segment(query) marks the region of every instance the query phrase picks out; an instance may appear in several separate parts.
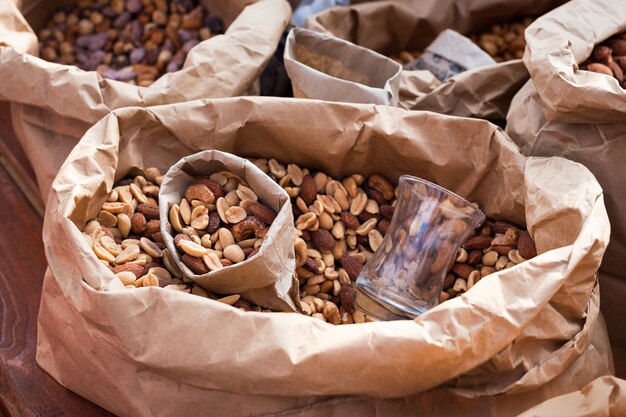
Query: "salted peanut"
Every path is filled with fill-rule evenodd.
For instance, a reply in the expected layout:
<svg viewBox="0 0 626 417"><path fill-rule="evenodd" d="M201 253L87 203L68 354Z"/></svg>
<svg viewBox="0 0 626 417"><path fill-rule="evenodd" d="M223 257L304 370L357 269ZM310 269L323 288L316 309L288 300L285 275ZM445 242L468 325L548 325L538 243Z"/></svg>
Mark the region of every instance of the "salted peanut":
<svg viewBox="0 0 626 417"><path fill-rule="evenodd" d="M338 221L336 222L335 222L331 230L331 233L335 239L340 240L344 238L345 234L345 226L343 222L342 221Z"/></svg>
<svg viewBox="0 0 626 417"><path fill-rule="evenodd" d="M182 233L190 237L190 238L193 236L199 236L198 230L190 226L189 227L185 227L182 229Z"/></svg>
<svg viewBox="0 0 626 417"><path fill-rule="evenodd" d="M351 249L352 249L356 248L357 240L356 235L348 235L346 239L347 246Z"/></svg>
<svg viewBox="0 0 626 417"><path fill-rule="evenodd" d="M298 196L300 192L300 188L298 187L284 187L285 191L286 191L290 198L294 198Z"/></svg>
<svg viewBox="0 0 626 417"><path fill-rule="evenodd" d="M143 287L145 276L145 275L141 277L134 281L133 285L137 288L139 288Z"/></svg>
<svg viewBox="0 0 626 417"><path fill-rule="evenodd" d="M348 199L348 196L346 191L340 188L336 188L332 195L335 200L339 205L340 206L342 211L347 211L350 207L350 203Z"/></svg>
<svg viewBox="0 0 626 417"><path fill-rule="evenodd" d="M83 229L83 232L88 235L91 235L100 225L97 221L93 220L87 223Z"/></svg>
<svg viewBox="0 0 626 417"><path fill-rule="evenodd" d="M94 252L99 259L107 262L111 263L115 262L115 256L113 256L110 252L103 248L99 241L95 241L93 245L93 248Z"/></svg>
<svg viewBox="0 0 626 417"><path fill-rule="evenodd" d="M220 185L223 186L227 184L228 178L224 173L225 172L218 172L210 175L210 179L216 182Z"/></svg>
<svg viewBox="0 0 626 417"><path fill-rule="evenodd" d="M226 217L226 212L230 207L229 203L227 201L224 197L219 197L216 203L216 208L220 218L224 223L228 224L228 221Z"/></svg>
<svg viewBox="0 0 626 417"><path fill-rule="evenodd" d="M125 263L132 261L138 258L140 253L140 248L136 245L132 245L123 250L114 260L117 265Z"/></svg>
<svg viewBox="0 0 626 417"><path fill-rule="evenodd" d="M159 278L170 281L172 277L170 273L167 269L160 267L153 267L148 270L148 273L155 275L158 279Z"/></svg>
<svg viewBox="0 0 626 417"><path fill-rule="evenodd" d="M124 285L131 285L135 282L136 278L135 274L129 271L122 271L115 274L120 280Z"/></svg>
<svg viewBox="0 0 626 417"><path fill-rule="evenodd" d="M206 290L201 287L196 285L191 290L191 294L205 298L209 298L209 294Z"/></svg>
<svg viewBox="0 0 626 417"><path fill-rule="evenodd" d="M161 173L159 169L155 167L149 167L144 170L144 172L145 178L149 181L155 183L156 178L161 176Z"/></svg>
<svg viewBox="0 0 626 417"><path fill-rule="evenodd" d="M518 250L512 250L508 253L508 257L512 263L517 264L521 263L525 261L527 261L519 254Z"/></svg>
<svg viewBox="0 0 626 417"><path fill-rule="evenodd" d="M337 280L333 280L335 281L329 281L332 282L333 287L332 291L334 296L339 296L341 291L341 283Z"/></svg>
<svg viewBox="0 0 626 417"><path fill-rule="evenodd" d="M250 188L242 184L239 184L238 189L237 187L236 193L240 200L242 201L247 200L258 201L258 197L254 191Z"/></svg>
<svg viewBox="0 0 626 417"><path fill-rule="evenodd" d="M306 203L302 198L303 197L297 197L296 200L296 207L304 214L308 213L309 212L309 208Z"/></svg>
<svg viewBox="0 0 626 417"><path fill-rule="evenodd" d="M495 267L496 271L499 271L505 268L505 267L509 261L509 257L503 255L498 258L496 264L495 262Z"/></svg>
<svg viewBox="0 0 626 417"><path fill-rule="evenodd" d="M342 182L342 186L343 184L344 188L349 196L354 199L357 195L358 190L358 186L355 179L352 177L346 177Z"/></svg>
<svg viewBox="0 0 626 417"><path fill-rule="evenodd" d="M130 187L130 191L135 198L139 204L143 204L147 203L147 198L137 184L131 182Z"/></svg>
<svg viewBox="0 0 626 417"><path fill-rule="evenodd" d="M331 280L337 280L339 276L339 272L331 267L327 267L324 272L324 275L326 279Z"/></svg>
<svg viewBox="0 0 626 417"><path fill-rule="evenodd" d="M240 201L240 200L235 189L234 191L229 192L223 197L226 201L227 202L229 207L231 206L235 206L239 205Z"/></svg>
<svg viewBox="0 0 626 417"><path fill-rule="evenodd" d="M317 285L322 283L326 281L326 278L322 275L314 275L309 278L306 280L307 285Z"/></svg>
<svg viewBox="0 0 626 417"><path fill-rule="evenodd" d="M259 239L253 238L249 238L251 239L245 239L238 242L236 242L242 249L251 248L253 248L258 240Z"/></svg>
<svg viewBox="0 0 626 417"><path fill-rule="evenodd" d="M158 287L159 285L159 281L157 276L151 273L149 273L139 278L138 281L140 280L143 287L148 287L153 286Z"/></svg>
<svg viewBox="0 0 626 417"><path fill-rule="evenodd" d="M310 316L317 319L319 319L325 322L326 320L322 313L315 313Z"/></svg>
<svg viewBox="0 0 626 417"><path fill-rule="evenodd" d="M131 203L133 198L132 194L128 185L124 185L126 186L119 186L114 188L114 189L118 194L118 198L121 202L129 204Z"/></svg>
<svg viewBox="0 0 626 417"><path fill-rule="evenodd" d="M240 222L246 219L247 215L246 211L241 207L235 206L227 209L224 214L227 220L227 223L235 224Z"/></svg>
<svg viewBox="0 0 626 417"><path fill-rule="evenodd" d="M302 230L307 230L318 229L314 226L319 226L319 223L315 214L316 213L307 213L298 217L295 224L297 229Z"/></svg>
<svg viewBox="0 0 626 417"><path fill-rule="evenodd" d="M209 269L211 271L221 269L224 267L220 261L219 257L213 252L209 252L202 256L202 259L205 264Z"/></svg>
<svg viewBox="0 0 626 417"><path fill-rule="evenodd" d="M170 209L169 213L169 217L170 223L173 229L178 232L182 233L184 227L181 219L179 206L175 203Z"/></svg>
<svg viewBox="0 0 626 417"><path fill-rule="evenodd" d="M275 177L279 179L286 175L287 173L285 167L276 160L271 158L268 162L268 166L271 174L275 176Z"/></svg>
<svg viewBox="0 0 626 417"><path fill-rule="evenodd" d="M245 259L245 255L243 251L239 246L235 244L231 244L224 249L223 253L225 258L226 258L234 263L238 263L243 261Z"/></svg>
<svg viewBox="0 0 626 417"><path fill-rule="evenodd" d="M106 211L112 214L119 214L123 212L126 208L126 203L120 202L105 202L102 207L102 210Z"/></svg>
<svg viewBox="0 0 626 417"><path fill-rule="evenodd" d="M381 244L382 244L383 238L382 234L376 229L373 229L368 232L368 241L370 246L373 251L377 251Z"/></svg>
<svg viewBox="0 0 626 417"><path fill-rule="evenodd" d="M116 202L118 199L118 193L116 190L112 190L107 197L107 202Z"/></svg>
<svg viewBox="0 0 626 417"><path fill-rule="evenodd" d="M373 218L368 220L359 226L356 230L356 234L360 236L363 236L368 235L369 232L375 228L377 223L377 218Z"/></svg>
<svg viewBox="0 0 626 417"><path fill-rule="evenodd" d="M184 284L171 284L166 286L165 285L164 289L173 291L180 292L189 293L190 291L190 289Z"/></svg>
<svg viewBox="0 0 626 417"><path fill-rule="evenodd" d="M192 212L191 207L188 201L184 198L182 198L179 205L179 213L184 223L184 224L189 225L191 222L192 216Z"/></svg>
<svg viewBox="0 0 626 417"><path fill-rule="evenodd" d="M300 238L296 238L294 242L294 246L296 259L296 266L300 267L305 264L308 257L307 248L306 242Z"/></svg>
<svg viewBox="0 0 626 417"><path fill-rule="evenodd" d="M459 249L457 252L456 263L464 263L468 261L468 252L463 248L459 248Z"/></svg>
<svg viewBox="0 0 626 417"><path fill-rule="evenodd" d="M311 248L309 248L308 247L307 252L308 257L315 259L320 259L322 258L322 254L319 250Z"/></svg>
<svg viewBox="0 0 626 417"><path fill-rule="evenodd" d="M144 237L143 236L140 240L140 244L142 249L149 255L154 258L159 258L163 256L162 250L153 242L150 240Z"/></svg>
<svg viewBox="0 0 626 417"><path fill-rule="evenodd" d="M111 228L116 226L117 224L117 216L108 211L102 210L101 210L96 218L96 219L99 223L101 226Z"/></svg>
<svg viewBox="0 0 626 417"><path fill-rule="evenodd" d="M179 247L182 251L191 256L196 257L201 257L206 254L207 251L208 250L201 245L191 240L181 240L179 243Z"/></svg>
<svg viewBox="0 0 626 417"><path fill-rule="evenodd" d="M482 264L486 266L494 266L498 260L499 254L495 251L491 250L489 251L483 255L482 260Z"/></svg>
<svg viewBox="0 0 626 417"><path fill-rule="evenodd" d="M200 215L192 220L191 223L191 227L192 227L197 230L203 230L207 228L209 224L209 219L208 210L207 213ZM206 211L206 207L196 207L199 208L204 208Z"/></svg>
<svg viewBox="0 0 626 417"><path fill-rule="evenodd" d="M129 216L126 214L122 213L117 215L117 226L119 230L121 235L125 238L129 235L131 228L131 220Z"/></svg>
<svg viewBox="0 0 626 417"><path fill-rule="evenodd" d="M318 285L306 285L303 287L303 291L307 294L314 295L318 295L316 294L320 293L320 286Z"/></svg>
<svg viewBox="0 0 626 417"><path fill-rule="evenodd" d="M466 291L467 291L467 281L461 278L457 278L453 286L453 290L457 292Z"/></svg>
<svg viewBox="0 0 626 417"><path fill-rule="evenodd" d="M331 253L322 253L322 258L323 262L326 267L333 267L335 262L334 255Z"/></svg>
<svg viewBox="0 0 626 417"><path fill-rule="evenodd" d="M114 239L108 236L102 236L99 240L99 242L102 246L105 249L113 255L116 256L120 254L122 250L117 244Z"/></svg>
<svg viewBox="0 0 626 417"><path fill-rule="evenodd" d="M206 234L202 236L200 244L204 247L206 248L210 248L212 247L211 236L210 234Z"/></svg>
<svg viewBox="0 0 626 417"><path fill-rule="evenodd" d="M229 229L225 228L221 228L218 231L219 239L219 243L220 243L222 248L235 244L235 240L232 233Z"/></svg>
<svg viewBox="0 0 626 417"><path fill-rule="evenodd" d="M231 305L231 306L237 302L240 298L240 295L238 294L234 294L221 298L217 299L216 301L226 304Z"/></svg>
<svg viewBox="0 0 626 417"><path fill-rule="evenodd" d="M473 270L469 275L467 281L467 288L468 290L472 288L480 279L481 278L480 273L478 270Z"/></svg>
<svg viewBox="0 0 626 417"><path fill-rule="evenodd" d="M350 213L355 216L359 215L364 211L368 201L367 195L362 191L357 193L355 197L352 200L350 206Z"/></svg>
<svg viewBox="0 0 626 417"><path fill-rule="evenodd" d="M292 183L297 186L299 186L302 184L303 176L302 169L296 165L294 164L288 164L287 168L287 172L291 178Z"/></svg>

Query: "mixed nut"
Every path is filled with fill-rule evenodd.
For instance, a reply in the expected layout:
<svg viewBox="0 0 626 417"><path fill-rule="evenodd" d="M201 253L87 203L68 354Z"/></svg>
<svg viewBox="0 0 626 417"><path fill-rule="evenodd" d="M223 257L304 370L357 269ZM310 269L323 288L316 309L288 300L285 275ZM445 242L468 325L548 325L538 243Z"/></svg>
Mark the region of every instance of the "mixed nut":
<svg viewBox="0 0 626 417"><path fill-rule="evenodd" d="M502 62L515 59L522 59L526 45L524 34L524 30L535 20L529 16L520 21L516 21L492 25L489 30L482 33L470 35L470 39L485 51L497 62Z"/></svg>
<svg viewBox="0 0 626 417"><path fill-rule="evenodd" d="M365 264L380 246L389 226L396 204L397 188L381 175L364 176L356 173L338 181L320 171L311 171L293 164L284 165L273 159L257 159L252 162L279 184L291 198L296 230L294 245L296 260L296 275L300 285L300 302L303 313L334 324L362 323L371 320L354 308L355 282ZM158 192L163 177L157 168L148 168L140 175L120 181L112 190L95 219L87 223L83 230L84 237L100 261L110 269L127 288L155 286L216 299L246 311L267 311L236 294L220 295L205 290L183 275L167 251L160 230ZM270 208L258 202L258 197L240 178L229 172L219 172L207 178L197 180L185 190L184 198L169 210L170 221L177 232L176 245L191 270L199 274L228 266L254 256L276 215ZM535 244L527 231L508 222L488 220L478 227L458 252L454 263L448 266L440 298L441 303L466 292L482 278L536 256Z"/></svg>
<svg viewBox="0 0 626 417"><path fill-rule="evenodd" d="M175 232L174 238L175 246L182 256L182 261L194 274L201 275L241 262L254 256L262 245L264 237L276 217L276 212L260 202L258 196L243 179L228 171L213 173L209 178L198 178L186 188L179 204L173 204L169 210L169 221Z"/></svg>
<svg viewBox="0 0 626 417"><path fill-rule="evenodd" d="M104 78L127 82L141 86L149 86L163 74L180 70L190 50L200 42L223 32L223 23L218 17L205 11L197 0L78 0L75 7L62 7L54 13L45 27L39 32L40 48L40 57L45 60L68 65L75 65L87 71L97 70Z"/></svg>
<svg viewBox="0 0 626 417"><path fill-rule="evenodd" d="M580 69L607 75L614 77L620 84L621 88L626 88L626 82L624 78L624 71L626 71L626 31L611 37L600 44L595 46L591 55L584 63L580 65Z"/></svg>

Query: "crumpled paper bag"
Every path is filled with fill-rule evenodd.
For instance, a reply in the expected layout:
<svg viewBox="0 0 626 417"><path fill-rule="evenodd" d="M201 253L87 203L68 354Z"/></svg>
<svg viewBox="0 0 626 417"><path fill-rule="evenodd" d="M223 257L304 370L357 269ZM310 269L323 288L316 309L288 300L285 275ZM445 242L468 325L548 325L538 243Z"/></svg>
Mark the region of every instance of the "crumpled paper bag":
<svg viewBox="0 0 626 417"><path fill-rule="evenodd" d="M0 45L8 45L0 48L0 100L11 102L13 124L16 134L35 172L44 203L52 181L63 161L87 129L113 109L128 106L146 106L180 102L199 98L224 97L243 95L251 89L274 52L282 34L290 19L291 9L286 0L266 0L255 2L248 0L202 0L205 6L223 19L227 29L224 35L216 36L199 44L190 51L182 70L164 75L149 87L138 87L126 83L103 78L94 71L83 71L76 67L47 62L37 57L38 43L35 33L28 23L37 31L59 3L39 0L23 0L18 8L12 0L0 0Z"/></svg>
<svg viewBox="0 0 626 417"><path fill-rule="evenodd" d="M517 143L524 154L540 156L561 156L581 163L591 170L605 191L605 201L612 228L611 239L601 266L602 309L607 322L616 364L616 374L626 378L626 335L623 330L623 320L626 314L626 196L624 185L626 178L623 157L626 153L626 90L621 89L614 78L586 71L576 71L577 65L585 60L596 43L626 28L626 1L574 0L540 18L527 29L527 53L525 57L532 78L513 99L507 119L507 132Z"/></svg>
<svg viewBox="0 0 626 417"><path fill-rule="evenodd" d="M190 278L205 289L222 294L240 293L247 300L263 307L281 311L297 311L299 304L299 292L298 281L294 278L295 260L293 240L295 233L294 222L290 199L287 192L251 162L228 153L207 150L183 158L170 168L165 175L159 191L159 203L162 235L174 260L185 276ZM171 206L180 202L187 187L194 182L194 178L205 177L220 171L230 171L244 180L258 196L260 201L278 214L265 237L263 244L256 255L249 259L237 264L201 275L196 275L182 262L180 253L175 248L173 231L168 214Z"/></svg>
<svg viewBox="0 0 626 417"><path fill-rule="evenodd" d="M332 36L301 28L293 28L287 37L284 55L284 65L291 81L295 97L320 99L332 101L393 105L398 105L398 93L402 66L388 58L366 48L360 47Z"/></svg>
<svg viewBox="0 0 626 417"><path fill-rule="evenodd" d="M614 377L604 376L595 380L581 390L553 398L519 415L519 417L616 417L626 415L626 381Z"/></svg>
<svg viewBox="0 0 626 417"><path fill-rule="evenodd" d="M564 2L564 0L544 0L538 1L518 0L398 0L394 1L379 1L329 9L315 15L307 20L305 27L352 42L385 55L396 54L404 50L424 50L443 29L451 28L465 35L488 28L491 24L507 21L515 16L540 15ZM521 59L466 71L441 83L428 71L401 71L399 106L413 110L426 110L452 115L492 119L504 119L511 99L529 77ZM365 67L364 71L376 74L377 67Z"/></svg>
<svg viewBox="0 0 626 417"><path fill-rule="evenodd" d="M45 278L38 330L37 362L60 383L119 415L205 415L208 406L215 415L344 415L348 414L415 415L416 411L435 416L512 416L552 396L578 389L591 380L610 373L612 365L603 321L599 313L596 275L610 232L601 189L586 167L560 158L526 158L500 129L488 122L372 105L354 105L298 99L242 98L190 102L177 105L115 110L88 131L64 163L50 193L44 227L45 249L50 268ZM393 180L406 173L433 181L479 204L487 216L527 225L536 242L538 257L484 278L466 294L442 304L414 320L378 322L338 327L300 314L244 312L210 299L156 288L125 289L107 284L118 280L96 258L79 231L97 213L114 182L133 169L155 166L164 171L182 157L203 149L215 149L246 157L277 158L339 177L353 173L381 174Z"/></svg>

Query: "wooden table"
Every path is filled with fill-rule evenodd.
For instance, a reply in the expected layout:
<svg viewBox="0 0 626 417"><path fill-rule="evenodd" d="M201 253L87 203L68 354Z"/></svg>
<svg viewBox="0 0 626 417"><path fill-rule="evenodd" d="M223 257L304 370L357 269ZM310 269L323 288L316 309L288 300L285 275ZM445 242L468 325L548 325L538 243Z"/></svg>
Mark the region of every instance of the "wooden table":
<svg viewBox="0 0 626 417"><path fill-rule="evenodd" d="M7 103L0 103L0 235L0 251L2 262L0 270L0 417L42 416L49 417L72 416L113 416L104 410L61 386L38 366L35 360L37 319L44 273L46 265L41 234L42 228L41 203L36 200L38 194L32 170L12 131L10 120L10 111Z"/></svg>

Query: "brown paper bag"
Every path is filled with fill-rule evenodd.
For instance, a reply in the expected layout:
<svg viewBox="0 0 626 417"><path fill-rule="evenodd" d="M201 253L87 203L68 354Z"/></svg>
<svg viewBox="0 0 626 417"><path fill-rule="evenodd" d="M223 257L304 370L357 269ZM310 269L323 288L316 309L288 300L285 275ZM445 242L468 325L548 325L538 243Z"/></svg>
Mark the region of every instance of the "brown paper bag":
<svg viewBox="0 0 626 417"><path fill-rule="evenodd" d="M305 26L310 29L329 34L386 55L397 54L404 50L424 50L443 29L450 28L466 35L485 29L492 24L506 21L517 16L537 16L561 4L565 0L543 0L539 1L519 0L508 1L502 0L402 0L398 1L379 1L329 9L309 18ZM520 59L463 72L441 84L427 71L403 71L400 82L400 107L414 110L426 110L453 115L494 119L504 119L511 99L528 78L528 74Z"/></svg>
<svg viewBox="0 0 626 417"><path fill-rule="evenodd" d="M542 17L527 29L527 52L525 60L532 75L532 82L528 82L513 99L507 119L507 131L526 155L561 156L582 163L591 170L604 189L607 211L611 220L611 240L601 267L602 297L602 308L608 324L609 334L615 355L617 376L626 377L626 335L623 331L623 319L626 315L626 306L623 301L626 297L626 195L623 190L626 176L623 160L626 150L626 93L613 78L585 71L574 71L575 66L587 59L594 45L626 27L626 11L624 2L575 0Z"/></svg>
<svg viewBox="0 0 626 417"><path fill-rule="evenodd" d="M430 415L514 415L554 395L579 389L591 380L612 372L604 325L599 312L596 272L610 234L600 187L585 167L561 158L525 158L503 132L486 121L456 118L381 106L260 98L242 98L191 102L178 105L116 110L89 130L65 162L53 184L43 231L50 271L46 275L39 319L38 363L64 385L119 415L203 415L209 403L215 415L264 415L281 412L296 415L361 414L414 415L416 409ZM202 149L215 149L243 156L272 158L321 170L338 177L353 173L381 174L394 179L409 173L437 183L479 204L486 215L527 225L537 244L538 257L485 278L462 296L442 304L413 321L376 322L338 327L297 313L246 313L209 299L153 287L128 290L97 259L79 232L87 220L95 216L114 182L134 168L157 166L163 171L184 156Z"/></svg>
<svg viewBox="0 0 626 417"><path fill-rule="evenodd" d="M297 311L299 303L298 281L294 278L295 264L293 237L295 233L293 216L290 199L286 191L249 161L231 154L217 151L203 151L181 159L167 171L160 188L159 201L162 234L172 257L185 276L191 279L207 290L223 294L241 293L244 298L266 308L281 311ZM205 176L225 170L233 173L246 181L262 202L278 214L270 228L258 253L250 259L240 263L202 275L195 275L182 261L181 256L176 249L168 213L171 206L180 202L186 188L194 182L194 177Z"/></svg>
<svg viewBox="0 0 626 417"><path fill-rule="evenodd" d="M383 104L394 106L398 104L398 92L402 67L397 63L373 51L327 35L300 28L293 28L287 37L284 56L284 65L291 81L295 97L359 103Z"/></svg>
<svg viewBox="0 0 626 417"><path fill-rule="evenodd" d="M227 27L226 33L202 42L191 50L181 71L164 75L148 88L141 87L103 78L94 71L82 71L76 67L52 63L37 58L38 42L34 32L44 25L54 9L62 5L64 1L23 0L18 11L12 0L5 0L0 6L0 45L9 45L0 49L0 100L12 102L12 119L16 134L34 170L44 203L53 179L62 163L78 140L91 125L115 108L130 106L146 106L180 102L198 98L238 96L249 91L274 52L282 34L290 19L291 11L287 0L267 0L256 2L248 0L227 1L223 0L202 0L205 6L223 19Z"/></svg>
<svg viewBox="0 0 626 417"><path fill-rule="evenodd" d="M519 417L614 417L626 415L626 381L613 377L605 376L595 380L581 390L553 398L523 413Z"/></svg>

